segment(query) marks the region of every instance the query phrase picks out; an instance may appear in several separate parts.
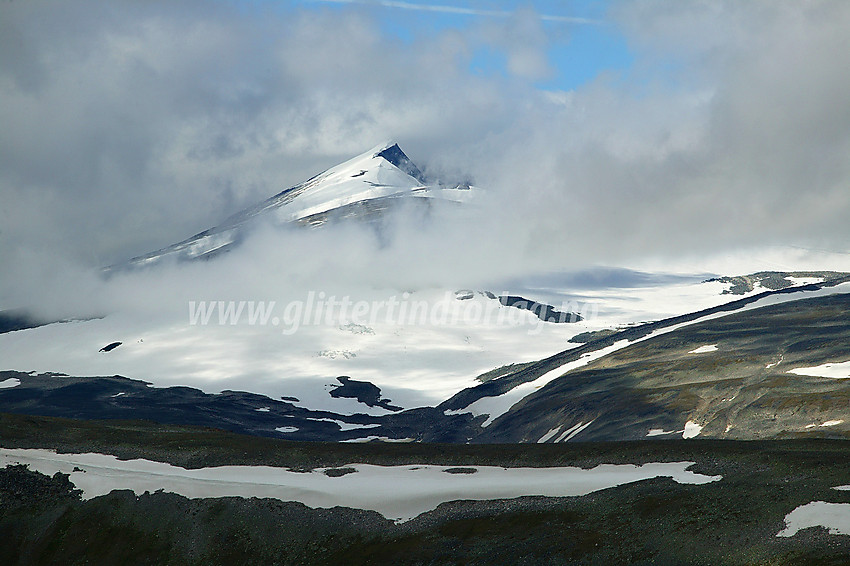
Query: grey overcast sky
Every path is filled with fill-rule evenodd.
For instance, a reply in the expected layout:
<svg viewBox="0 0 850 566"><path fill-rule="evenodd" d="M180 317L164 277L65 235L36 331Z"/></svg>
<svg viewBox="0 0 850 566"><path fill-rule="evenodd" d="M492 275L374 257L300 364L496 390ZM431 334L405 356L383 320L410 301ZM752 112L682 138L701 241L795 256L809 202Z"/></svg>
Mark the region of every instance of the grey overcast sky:
<svg viewBox="0 0 850 566"><path fill-rule="evenodd" d="M591 15L585 3L529 3L516 8L505 3L440 3L452 9L431 16L398 2L0 2L0 259L4 287L26 285L28 276L46 277L40 263L98 267L166 245L218 223L223 217L388 139L395 139L414 161L432 171L469 174L490 193L474 222L406 240L426 257L468 250L443 265L449 269L511 263L524 268L613 264L644 255L665 256L777 244L850 252L850 1L599 2Z"/></svg>

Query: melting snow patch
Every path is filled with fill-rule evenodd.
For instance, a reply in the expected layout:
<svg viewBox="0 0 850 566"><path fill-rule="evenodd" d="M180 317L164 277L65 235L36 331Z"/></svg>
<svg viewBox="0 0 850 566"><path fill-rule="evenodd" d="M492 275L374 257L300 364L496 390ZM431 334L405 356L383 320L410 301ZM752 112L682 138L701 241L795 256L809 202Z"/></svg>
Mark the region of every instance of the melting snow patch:
<svg viewBox="0 0 850 566"><path fill-rule="evenodd" d="M380 427L381 425L377 423L367 424L351 423L347 423L343 421L334 419L326 418L309 418L309 416L307 420L322 422L329 422L334 423L338 425L341 431L345 431L359 429L364 429Z"/></svg>
<svg viewBox="0 0 850 566"><path fill-rule="evenodd" d="M821 424L813 423L805 426L806 429L809 429L817 427L829 427L836 426L841 424L845 421L840 419L838 420L830 420L825 422Z"/></svg>
<svg viewBox="0 0 850 566"><path fill-rule="evenodd" d="M270 407L263 407L259 408L256 408L255 411L260 412L270 412Z"/></svg>
<svg viewBox="0 0 850 566"><path fill-rule="evenodd" d="M10 388L18 386L22 383L18 378L8 378L0 383L0 389Z"/></svg>
<svg viewBox="0 0 850 566"><path fill-rule="evenodd" d="M551 429L538 440L537 443L544 443L551 439L555 435L559 432L563 425L560 425L552 429Z"/></svg>
<svg viewBox="0 0 850 566"><path fill-rule="evenodd" d="M560 497L581 495L637 481L665 476L684 484L703 484L719 480L722 476L708 476L688 471L693 462L651 463L638 466L630 464L603 464L587 470L573 467L529 468L506 468L491 466L470 466L476 473L447 473L447 466L423 465L384 466L351 463L343 467L354 469L356 473L326 475L324 467L305 474L268 466L224 466L188 470L168 464L139 459L122 461L113 456L96 454L59 454L46 450L0 449L0 467L16 462L29 465L32 470L51 475L57 472L67 473L86 499L106 494L115 489L130 489L137 493L161 489L191 498L214 497L265 497L288 501L298 501L312 508L330 508L338 506L375 511L392 520L405 521L432 510L444 502L460 500L488 500L535 496Z"/></svg>
<svg viewBox="0 0 850 566"><path fill-rule="evenodd" d="M699 347L687 353L690 354L698 354L711 352L719 350L716 344L714 345L707 345Z"/></svg>
<svg viewBox="0 0 850 566"><path fill-rule="evenodd" d="M850 535L850 504L842 503L832 503L816 501L811 503L798 507L785 517L786 528L775 535L781 537L791 537L801 530L811 527L821 526L827 528L830 534L839 534Z"/></svg>
<svg viewBox="0 0 850 566"><path fill-rule="evenodd" d="M277 431L283 433L290 433L297 432L299 429L296 427L289 426L286 426L282 427L278 427L274 429Z"/></svg>
<svg viewBox="0 0 850 566"><path fill-rule="evenodd" d="M850 361L838 363L826 363L819 366L798 368L790 370L787 372L801 375L813 376L839 379L843 379L850 378Z"/></svg>
<svg viewBox="0 0 850 566"><path fill-rule="evenodd" d="M794 277L790 276L785 279L791 282L795 286L799 286L811 284L820 283L824 281L824 278L820 277Z"/></svg>
<svg viewBox="0 0 850 566"><path fill-rule="evenodd" d="M685 425L684 429L682 433L682 438L685 439L693 438L699 435L703 427L703 426L693 421L687 421Z"/></svg>
<svg viewBox="0 0 850 566"><path fill-rule="evenodd" d="M645 436L650 437L672 434L676 434L683 433L683 430L673 431L666 431L662 429L650 429Z"/></svg>
<svg viewBox="0 0 850 566"><path fill-rule="evenodd" d="M567 430L562 433L554 442L564 442L568 441L577 435L588 427L596 419L594 419L586 423L581 422Z"/></svg>

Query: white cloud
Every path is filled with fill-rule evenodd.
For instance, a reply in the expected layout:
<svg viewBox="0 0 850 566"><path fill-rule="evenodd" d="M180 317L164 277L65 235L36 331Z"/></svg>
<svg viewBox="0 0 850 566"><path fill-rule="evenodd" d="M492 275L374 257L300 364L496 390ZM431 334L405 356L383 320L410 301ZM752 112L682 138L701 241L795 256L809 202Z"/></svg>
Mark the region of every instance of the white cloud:
<svg viewBox="0 0 850 566"><path fill-rule="evenodd" d="M363 283L376 276L394 284L472 285L530 269L562 268L779 243L846 250L850 236L847 223L850 140L850 73L837 53L847 52L850 6L843 3L689 3L670 8L669 3L622 4L612 13L636 52L637 66L625 76L604 76L570 93L541 93L528 82L551 71L545 55L549 39L530 11L483 23L465 35L451 30L408 43L386 38L367 10L257 12L196 4L94 4L87 7L15 2L0 5L0 123L0 201L14 204L0 208L0 260L4 267L0 304L5 307L65 286L96 296L88 275L72 276L76 267L104 265L172 243L215 224L230 213L271 195L388 138L396 138L413 160L433 171L471 174L492 195L461 222L439 216L430 228L412 227L400 217L394 245L379 249L367 233L348 234L340 247L335 230L268 236L266 244L287 260L270 272L280 277L329 277L338 272ZM505 54L510 72L506 77L480 77L469 72L470 56L482 42Z"/></svg>

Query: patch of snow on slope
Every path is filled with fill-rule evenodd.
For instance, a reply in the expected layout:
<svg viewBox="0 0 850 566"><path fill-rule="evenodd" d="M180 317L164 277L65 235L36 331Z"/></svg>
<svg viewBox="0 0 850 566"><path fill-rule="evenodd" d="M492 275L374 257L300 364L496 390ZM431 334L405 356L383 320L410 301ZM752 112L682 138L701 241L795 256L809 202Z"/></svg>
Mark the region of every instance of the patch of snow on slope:
<svg viewBox="0 0 850 566"><path fill-rule="evenodd" d="M817 283L823 282L825 278L819 277L796 277L790 276L786 278L795 286L799 286Z"/></svg>
<svg viewBox="0 0 850 566"><path fill-rule="evenodd" d="M699 435L703 427L703 426L693 421L688 420L685 425L684 429L682 433L682 439L688 439L693 438Z"/></svg>
<svg viewBox="0 0 850 566"><path fill-rule="evenodd" d="M836 420L830 420L820 424L813 423L805 426L806 429L809 429L819 427L830 427L839 425L845 422L843 421L845 420L840 419Z"/></svg>
<svg viewBox="0 0 850 566"><path fill-rule="evenodd" d="M581 422L561 434L554 442L566 442L570 440L584 430L591 424L596 420L594 419L586 423Z"/></svg>
<svg viewBox="0 0 850 566"><path fill-rule="evenodd" d="M9 378L0 382L0 389L11 388L18 386L22 383L18 378Z"/></svg>
<svg viewBox="0 0 850 566"><path fill-rule="evenodd" d="M307 420L322 422L329 422L334 423L338 425L341 431L347 431L352 430L374 428L382 426L376 423L372 424L368 424L348 423L339 420L327 418L308 418Z"/></svg>
<svg viewBox="0 0 850 566"><path fill-rule="evenodd" d="M818 366L798 368L790 370L786 373L792 373L802 375L840 379L845 379L850 378L850 361L845 362L831 363L826 363Z"/></svg>
<svg viewBox="0 0 850 566"><path fill-rule="evenodd" d="M168 464L138 459L122 461L113 456L97 454L59 454L46 450L0 449L0 466L16 463L28 464L30 469L49 475L59 472L66 473L87 499L106 494L115 489L130 489L137 493L161 489L191 498L214 497L267 497L287 501L298 501L312 508L330 508L338 506L375 511L392 520L405 521L432 510L442 503L457 500L486 500L536 496L560 497L575 496L655 477L669 477L682 484L703 484L720 480L722 476L708 476L688 471L694 462L600 465L588 470L570 467L536 468L506 468L490 466L475 466L475 474L447 474L447 466L425 465L381 466L362 464L349 464L357 472L329 478L320 468L306 474L269 466L224 466L188 470Z"/></svg>
<svg viewBox="0 0 850 566"><path fill-rule="evenodd" d="M666 431L662 429L651 429L647 432L646 437L651 437L672 434L679 434L684 432L683 430L673 431Z"/></svg>
<svg viewBox="0 0 850 566"><path fill-rule="evenodd" d="M559 432L563 425L560 425L551 429L538 440L537 443L545 443L553 437Z"/></svg>
<svg viewBox="0 0 850 566"><path fill-rule="evenodd" d="M713 352L719 350L716 344L713 345L709 345L701 346L687 353L691 354L697 354Z"/></svg>
<svg viewBox="0 0 850 566"><path fill-rule="evenodd" d="M776 537L791 537L801 530L819 526L827 528L830 534L837 534L850 535L850 504L844 503L831 503L820 501L816 501L796 508L785 517L785 529L777 533Z"/></svg>

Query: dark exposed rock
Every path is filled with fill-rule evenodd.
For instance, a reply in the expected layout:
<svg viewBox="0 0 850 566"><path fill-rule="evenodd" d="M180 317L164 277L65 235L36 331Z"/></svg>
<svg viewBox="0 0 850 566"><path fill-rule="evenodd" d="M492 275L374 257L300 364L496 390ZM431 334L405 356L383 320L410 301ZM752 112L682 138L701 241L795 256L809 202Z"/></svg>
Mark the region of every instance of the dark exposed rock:
<svg viewBox="0 0 850 566"><path fill-rule="evenodd" d="M727 276L708 279L707 282L719 282L729 284L729 288L723 291L723 294L741 295L754 291L756 283L767 290L780 290L794 286L794 282L788 278L818 278L828 281L844 276L844 273L827 271L773 272L764 271L742 276Z"/></svg>
<svg viewBox="0 0 850 566"><path fill-rule="evenodd" d="M619 331L618 330L612 329L602 329L602 330L583 332L571 337L567 342L583 344L611 336Z"/></svg>
<svg viewBox="0 0 850 566"><path fill-rule="evenodd" d="M378 156L382 157L412 177L423 183L427 182L424 175L419 169L400 148L396 143L377 154Z"/></svg>
<svg viewBox="0 0 850 566"><path fill-rule="evenodd" d="M502 305L527 310L534 313L537 317L546 322L559 323L572 323L580 321L584 319L577 313L568 313L558 311L552 306L527 299L520 296L508 295L502 295L498 299Z"/></svg>
<svg viewBox="0 0 850 566"><path fill-rule="evenodd" d="M381 389L369 382L354 380L347 376L341 376L336 379L341 383L328 393L333 397L338 398L353 398L370 407L380 407L392 411L402 411L401 407L391 405L391 400L381 398Z"/></svg>
<svg viewBox="0 0 850 566"><path fill-rule="evenodd" d="M470 467L454 467L443 470L443 472L451 474L472 474L477 473L477 469Z"/></svg>
<svg viewBox="0 0 850 566"><path fill-rule="evenodd" d="M323 472L326 476L331 477L342 477L342 476L357 472L357 470L348 466L343 468L333 468L327 469Z"/></svg>

